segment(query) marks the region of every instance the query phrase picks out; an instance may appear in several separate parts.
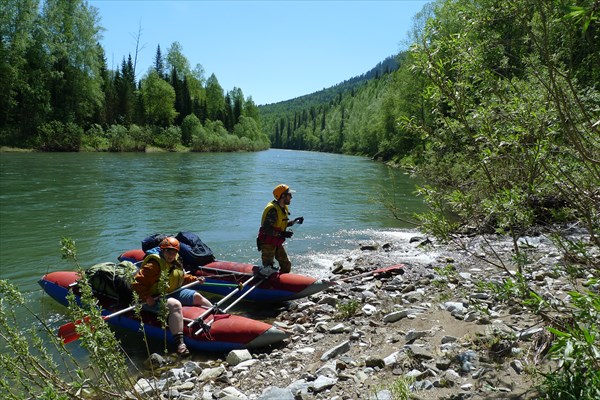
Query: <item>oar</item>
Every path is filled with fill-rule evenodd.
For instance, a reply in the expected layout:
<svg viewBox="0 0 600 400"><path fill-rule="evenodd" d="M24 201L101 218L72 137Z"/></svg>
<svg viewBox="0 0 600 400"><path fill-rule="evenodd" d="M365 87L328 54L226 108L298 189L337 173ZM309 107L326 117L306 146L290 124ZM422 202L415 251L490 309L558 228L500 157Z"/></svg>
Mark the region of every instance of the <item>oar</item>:
<svg viewBox="0 0 600 400"><path fill-rule="evenodd" d="M207 316L211 313L218 309L218 307L234 295L240 291L245 287L252 281L257 277L253 275L253 276L241 284L237 285L237 289L235 289L230 293L218 302L208 309L198 317L191 321L187 326L190 327L195 323L200 323Z"/></svg>
<svg viewBox="0 0 600 400"><path fill-rule="evenodd" d="M375 270L370 271L356 275L351 276L334 281L335 282L344 282L352 279L370 275L396 270L402 269L406 266L403 264L398 264L392 266Z"/></svg>
<svg viewBox="0 0 600 400"><path fill-rule="evenodd" d="M67 344L74 341L79 339L81 335L76 331L77 325L84 323L89 323L90 319L90 316L85 316L82 320L78 320L74 322L70 322L59 327L58 331L58 335L62 340L64 344ZM105 321L116 316L126 313L134 309L138 306L136 305L131 306L113 313L102 317ZM184 289L200 284L200 283L196 281L185 285L171 292L166 295L167 296L174 294Z"/></svg>
<svg viewBox="0 0 600 400"><path fill-rule="evenodd" d="M222 273L225 275L238 275L249 276L252 274L251 273L236 271L227 270L216 268L204 266L200 266L196 268L199 270L211 270L206 272L213 272Z"/></svg>
<svg viewBox="0 0 600 400"><path fill-rule="evenodd" d="M263 278L256 284L251 287L245 292L241 295L232 303L226 308L223 310L223 314L227 313L231 308L239 302L258 286L262 284L265 280L265 278ZM209 323L205 324L201 324L201 328L193 334L198 335L203 331L209 329L212 324L213 324L215 319L213 315L213 318ZM191 324L187 325L190 326Z"/></svg>
<svg viewBox="0 0 600 400"><path fill-rule="evenodd" d="M206 282L201 285L206 286L214 286L231 287L238 287L241 285L239 284L218 283Z"/></svg>

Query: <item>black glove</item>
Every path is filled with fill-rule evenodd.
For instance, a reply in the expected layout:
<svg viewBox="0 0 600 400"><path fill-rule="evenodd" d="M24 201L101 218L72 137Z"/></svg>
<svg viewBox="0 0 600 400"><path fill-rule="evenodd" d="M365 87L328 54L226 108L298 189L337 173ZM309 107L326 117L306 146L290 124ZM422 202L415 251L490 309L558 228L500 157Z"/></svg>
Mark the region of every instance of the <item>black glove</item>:
<svg viewBox="0 0 600 400"><path fill-rule="evenodd" d="M282 232L281 233L281 237L287 238L291 238L293 235L293 231L284 231Z"/></svg>
<svg viewBox="0 0 600 400"><path fill-rule="evenodd" d="M302 224L304 220L304 217L302 216L300 217L298 217L294 219L294 221L295 223Z"/></svg>

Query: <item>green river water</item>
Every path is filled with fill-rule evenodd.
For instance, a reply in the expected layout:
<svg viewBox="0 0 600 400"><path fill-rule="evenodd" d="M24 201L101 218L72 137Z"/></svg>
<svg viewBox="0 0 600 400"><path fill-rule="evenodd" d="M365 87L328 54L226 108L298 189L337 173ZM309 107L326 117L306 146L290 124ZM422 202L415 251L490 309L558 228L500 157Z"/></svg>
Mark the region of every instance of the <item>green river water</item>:
<svg viewBox="0 0 600 400"><path fill-rule="evenodd" d="M422 200L414 195L415 181L402 172L366 158L322 153L276 150L253 153L0 153L0 278L15 284L26 297L29 308L56 327L65 322L64 309L43 293L36 281L46 272L74 268L60 255L60 239L66 237L75 240L78 260L83 267L106 261L114 261L121 252L139 247L143 238L154 233L196 232L213 251L218 259L254 263L259 263L259 254L255 247L255 238L264 206L272 199L272 190L278 183L286 183L296 191L290 207L293 217L304 216L304 224L293 227L294 237L285 244L293 264L292 272L316 276L327 276L335 260L377 231L408 228L393 217L379 200L381 193L387 193L387 200L393 199L407 218L423 208Z"/></svg>

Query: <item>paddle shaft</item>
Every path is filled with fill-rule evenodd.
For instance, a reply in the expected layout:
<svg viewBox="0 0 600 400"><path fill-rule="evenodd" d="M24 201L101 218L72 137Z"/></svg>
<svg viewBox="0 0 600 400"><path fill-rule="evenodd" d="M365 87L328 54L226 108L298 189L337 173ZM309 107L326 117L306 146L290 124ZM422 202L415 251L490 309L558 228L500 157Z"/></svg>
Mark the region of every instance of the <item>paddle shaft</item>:
<svg viewBox="0 0 600 400"><path fill-rule="evenodd" d="M247 277L251 275L250 273L244 272L234 271L216 268L204 266L201 266L197 268L200 270L211 270L207 272L209 272L213 271L218 273L222 273L225 275L242 275Z"/></svg>
<svg viewBox="0 0 600 400"><path fill-rule="evenodd" d="M232 303L226 308L222 311L226 312L232 308L232 307L238 303L252 291L255 289L265 281L265 277L258 282L241 295Z"/></svg>
<svg viewBox="0 0 600 400"><path fill-rule="evenodd" d="M232 303L226 308L223 311L224 314L228 311L235 305L239 302L252 291L257 287L264 282L265 278L263 278L257 283L251 287L245 292L241 295ZM204 330L204 326L203 326L193 334L198 335ZM214 316L212 320L206 325L210 327L214 321ZM189 326L193 323L191 323L187 326Z"/></svg>
<svg viewBox="0 0 600 400"><path fill-rule="evenodd" d="M193 324L202 320L212 312L215 310L222 304L245 287L252 281L256 278L253 276L247 280L240 285L229 294L222 299L207 310L187 325L190 328Z"/></svg>

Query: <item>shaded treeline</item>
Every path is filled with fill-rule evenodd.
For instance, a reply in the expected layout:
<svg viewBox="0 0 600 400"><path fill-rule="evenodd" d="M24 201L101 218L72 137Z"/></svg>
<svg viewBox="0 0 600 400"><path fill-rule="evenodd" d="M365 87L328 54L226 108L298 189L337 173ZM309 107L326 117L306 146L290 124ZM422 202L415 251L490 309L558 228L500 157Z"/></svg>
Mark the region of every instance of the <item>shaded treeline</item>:
<svg viewBox="0 0 600 400"><path fill-rule="evenodd" d="M148 144L171 149L182 144L197 151L258 150L268 148L268 139L261 133L258 110L251 97L245 98L239 87L225 93L214 74L206 79L201 64L192 69L178 42L172 43L164 57L158 44L153 66L137 80L135 61L138 54L130 55L114 70L107 67L104 51L99 43L102 29L99 24L97 10L82 0L5 0L0 15L0 143L4 145L35 148L47 151L76 151L80 149L121 151L126 150L143 150Z"/></svg>

